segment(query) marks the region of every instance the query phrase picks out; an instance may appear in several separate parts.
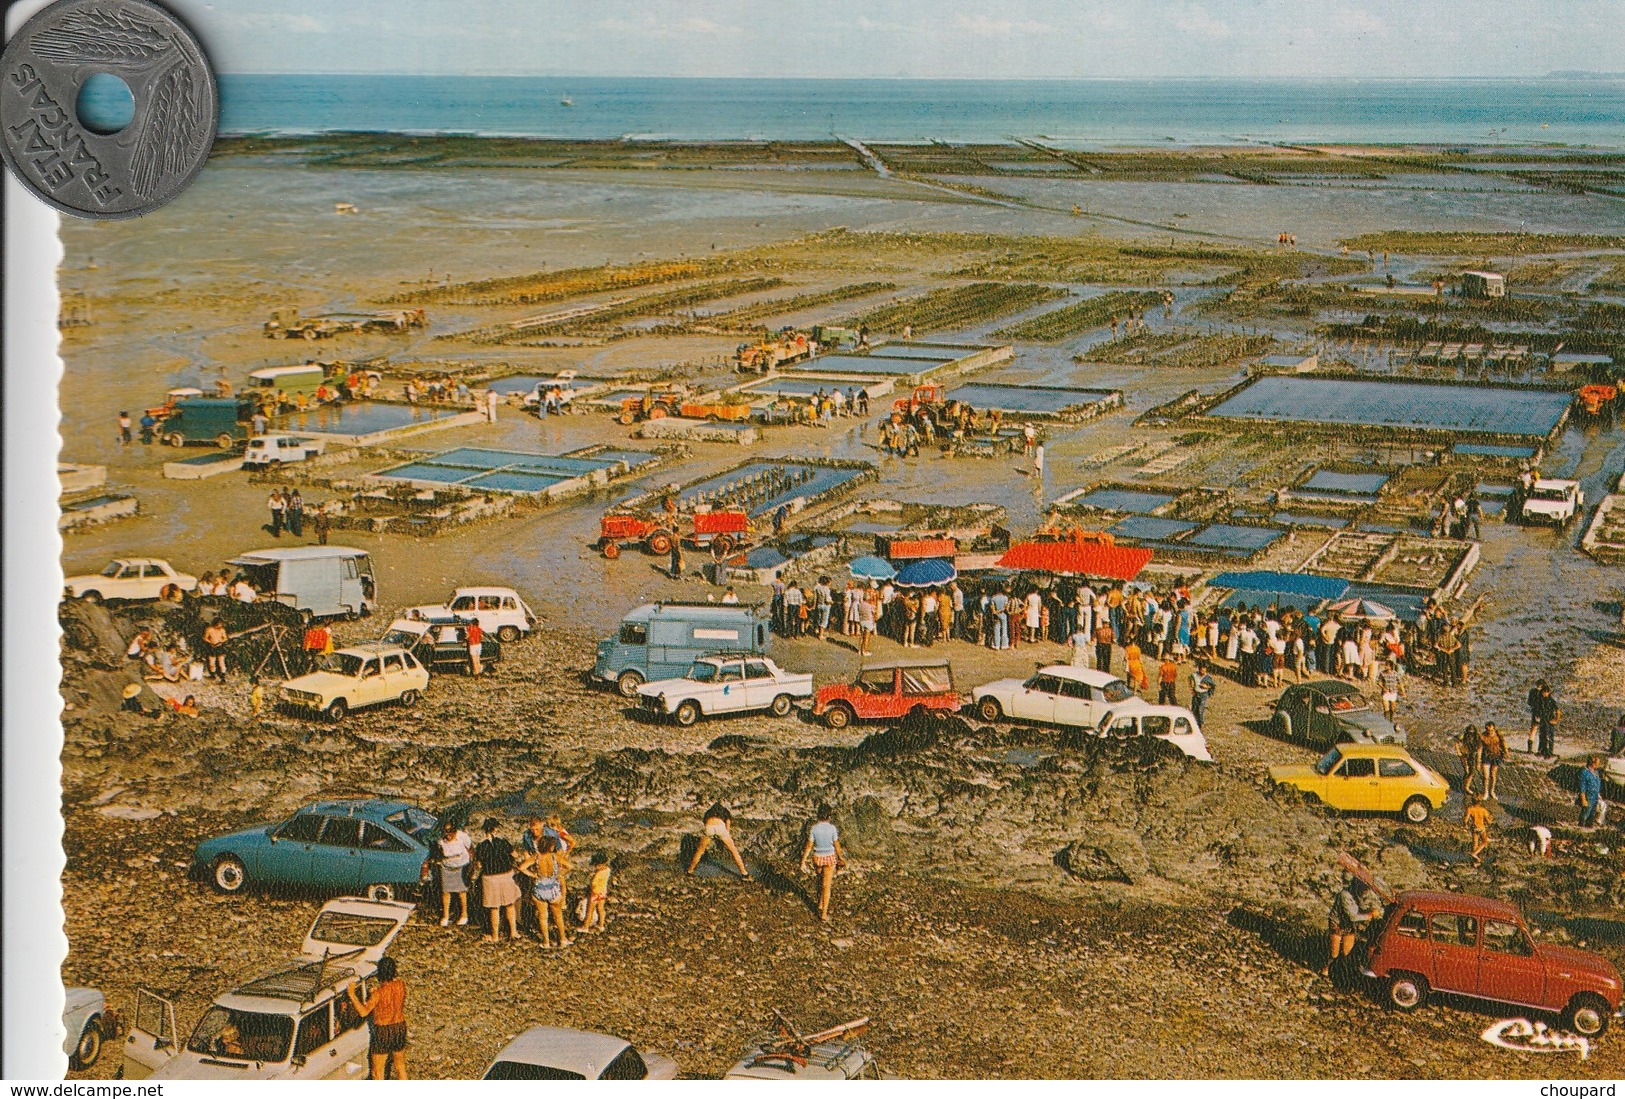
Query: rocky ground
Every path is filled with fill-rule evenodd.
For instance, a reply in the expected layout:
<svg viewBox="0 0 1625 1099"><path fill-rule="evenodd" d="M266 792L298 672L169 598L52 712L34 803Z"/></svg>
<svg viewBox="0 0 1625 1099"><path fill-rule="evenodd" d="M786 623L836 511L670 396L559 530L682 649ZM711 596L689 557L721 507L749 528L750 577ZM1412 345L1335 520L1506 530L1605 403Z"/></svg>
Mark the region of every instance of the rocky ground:
<svg viewBox="0 0 1625 1099"><path fill-rule="evenodd" d="M414 921L393 948L412 987L413 1068L424 1076L475 1076L504 1041L526 1025L549 1023L605 1030L676 1057L687 1075L721 1074L777 1008L811 1028L866 1013L876 1020L870 1042L885 1069L903 1076L1142 1077L1542 1076L1552 1069L1538 1057L1490 1048L1477 1033L1502 1013L1452 1003L1397 1017L1362 992L1319 979L1322 922L1340 851L1359 857L1396 888L1426 885L1503 896L1541 915L1542 935L1563 942L1621 930L1605 919L1625 900L1616 843L1595 836L1567 845L1558 859L1533 859L1506 836L1481 870L1460 860L1459 811L1413 829L1386 818L1333 817L1271 790L1262 768L1306 755L1249 727L1262 695L1226 688L1208 722L1216 766L1161 756L1091 754L1048 730L950 721L913 729L828 731L803 719L737 718L682 731L646 723L583 680L591 639L558 635L519 644L489 680L444 676L417 709L355 714L340 728L272 715L249 721L243 682L198 690L206 716L145 718L115 711L119 687L129 680L117 642L152 613L65 607L65 755L67 983L99 986L127 1010L139 985L178 990L183 1031L215 991L292 951L316 909L315 898L270 894L220 898L184 878L197 839L283 815L319 795L373 792L520 821L534 811L560 811L590 852L604 849L618 860L610 929L563 952L479 943L476 931ZM834 803L853 867L838 879L833 923L817 926L796 860L803 823L818 800ZM696 812L718 797L730 805L756 884L708 864L692 879L679 872ZM1625 1059L1612 1035L1584 1062L1566 1060L1564 1074L1619 1076ZM1555 799L1551 782L1519 765L1514 808L1531 815ZM1625 962L1620 938L1587 944ZM117 1070L111 1055L93 1073Z"/></svg>

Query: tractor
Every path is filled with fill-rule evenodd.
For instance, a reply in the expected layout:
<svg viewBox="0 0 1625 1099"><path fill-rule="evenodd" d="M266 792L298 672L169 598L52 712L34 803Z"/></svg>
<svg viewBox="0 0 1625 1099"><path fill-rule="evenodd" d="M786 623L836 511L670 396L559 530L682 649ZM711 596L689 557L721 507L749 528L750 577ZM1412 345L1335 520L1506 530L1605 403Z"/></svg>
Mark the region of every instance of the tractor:
<svg viewBox="0 0 1625 1099"><path fill-rule="evenodd" d="M598 547L608 560L618 558L624 545L641 545L647 553L658 556L670 553L675 538L692 548L709 551L716 560L724 558L746 543L750 537L749 518L743 510L722 509L688 514L667 512L659 515L633 511L611 511L601 517Z"/></svg>
<svg viewBox="0 0 1625 1099"><path fill-rule="evenodd" d="M645 393L622 398L619 422L624 425L631 425L644 420L667 418L679 415L684 395L680 390L651 390Z"/></svg>
<svg viewBox="0 0 1625 1099"><path fill-rule="evenodd" d="M893 412L902 414L907 417L913 417L920 409L936 410L945 404L945 387L938 383L927 383L915 386L910 396L897 398L893 403Z"/></svg>

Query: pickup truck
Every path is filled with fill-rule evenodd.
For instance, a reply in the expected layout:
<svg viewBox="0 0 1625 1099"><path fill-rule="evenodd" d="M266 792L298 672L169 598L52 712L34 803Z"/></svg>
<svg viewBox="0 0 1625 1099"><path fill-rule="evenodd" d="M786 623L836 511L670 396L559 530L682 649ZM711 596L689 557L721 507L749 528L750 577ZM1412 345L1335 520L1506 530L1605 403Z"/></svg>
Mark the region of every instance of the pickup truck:
<svg viewBox="0 0 1625 1099"><path fill-rule="evenodd" d="M284 435L255 436L249 441L244 457L243 466L247 469L257 469L304 460L324 453L326 444L323 440Z"/></svg>
<svg viewBox="0 0 1625 1099"><path fill-rule="evenodd" d="M1584 506L1584 497L1577 481L1570 480L1550 479L1540 479L1535 481L1522 504L1522 517L1525 522L1549 524L1560 527L1567 526Z"/></svg>
<svg viewBox="0 0 1625 1099"><path fill-rule="evenodd" d="M638 702L644 711L686 727L694 725L702 716L765 710L779 717L788 716L795 700L813 697L812 674L789 673L779 668L772 660L760 655L719 654L695 660L685 677L648 682L638 688Z"/></svg>

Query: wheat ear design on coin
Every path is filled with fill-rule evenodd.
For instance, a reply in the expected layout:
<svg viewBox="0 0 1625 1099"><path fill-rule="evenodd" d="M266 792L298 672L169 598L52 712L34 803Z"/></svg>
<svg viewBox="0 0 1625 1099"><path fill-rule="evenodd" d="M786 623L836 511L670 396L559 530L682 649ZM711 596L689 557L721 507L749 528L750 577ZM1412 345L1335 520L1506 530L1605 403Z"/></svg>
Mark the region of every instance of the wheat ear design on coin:
<svg viewBox="0 0 1625 1099"><path fill-rule="evenodd" d="M62 63L94 62L111 67L140 67L152 64L175 48L172 40L153 25L122 12L88 9L70 14L59 24L37 34L30 45L35 53L47 59Z"/></svg>
<svg viewBox="0 0 1625 1099"><path fill-rule="evenodd" d="M188 64L183 60L170 66L155 81L152 96L131 163L131 183L137 194L150 198L163 179L184 174L198 148L202 116L196 93L196 85Z"/></svg>

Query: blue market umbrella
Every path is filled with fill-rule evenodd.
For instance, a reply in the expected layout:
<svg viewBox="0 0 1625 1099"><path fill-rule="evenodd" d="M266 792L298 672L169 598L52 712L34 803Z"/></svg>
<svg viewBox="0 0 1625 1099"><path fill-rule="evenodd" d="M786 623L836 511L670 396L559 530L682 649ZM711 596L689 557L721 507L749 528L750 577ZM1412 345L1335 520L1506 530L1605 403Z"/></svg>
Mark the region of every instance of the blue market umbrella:
<svg viewBox="0 0 1625 1099"><path fill-rule="evenodd" d="M951 561L941 558L929 558L916 561L907 565L896 574L895 582L899 587L924 588L940 586L957 578L957 571Z"/></svg>
<svg viewBox="0 0 1625 1099"><path fill-rule="evenodd" d="M849 572L854 578L866 580L891 580L898 572L887 560L874 556L862 556L849 563Z"/></svg>

